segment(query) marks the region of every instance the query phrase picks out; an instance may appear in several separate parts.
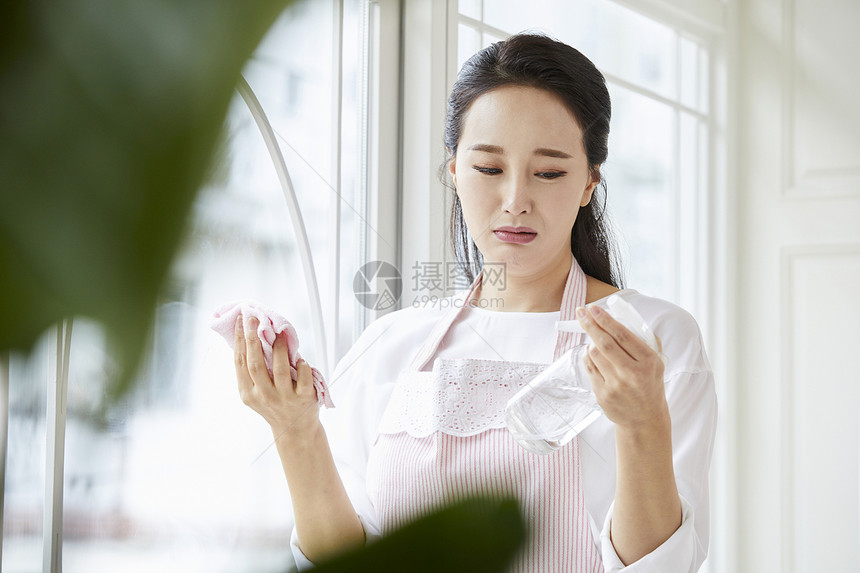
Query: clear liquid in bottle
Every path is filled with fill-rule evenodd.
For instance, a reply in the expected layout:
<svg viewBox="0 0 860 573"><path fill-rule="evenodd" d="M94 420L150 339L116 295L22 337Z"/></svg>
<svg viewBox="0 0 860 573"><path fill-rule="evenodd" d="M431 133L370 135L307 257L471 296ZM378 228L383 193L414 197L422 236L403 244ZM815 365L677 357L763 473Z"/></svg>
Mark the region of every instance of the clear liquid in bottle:
<svg viewBox="0 0 860 573"><path fill-rule="evenodd" d="M517 442L532 453L547 454L565 445L601 415L601 411L591 390L588 376L582 364L582 358L587 347L583 344L567 351L509 400L506 409L506 421L508 429Z"/></svg>
<svg viewBox="0 0 860 573"><path fill-rule="evenodd" d="M526 449L536 454L548 454L564 446L601 416L602 412L591 389L590 378L583 364L583 358L588 346L583 344L568 350L539 374L508 401L506 408L506 424L514 439ZM610 315L648 344L654 351L659 352L659 346L653 332L635 309L618 295L611 295L607 301L607 307Z"/></svg>

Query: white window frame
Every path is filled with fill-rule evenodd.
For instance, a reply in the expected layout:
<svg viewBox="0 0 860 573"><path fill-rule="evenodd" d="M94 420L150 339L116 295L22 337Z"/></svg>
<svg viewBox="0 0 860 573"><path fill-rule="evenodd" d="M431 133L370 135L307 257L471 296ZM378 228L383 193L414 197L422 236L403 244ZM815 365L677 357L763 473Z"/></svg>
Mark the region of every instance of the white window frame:
<svg viewBox="0 0 860 573"><path fill-rule="evenodd" d="M402 186L404 190L401 213L403 220L400 240L402 247L400 262L404 272L409 273L415 263L440 263L444 269L452 259L446 236L448 210L450 206L450 193L439 180L439 169L445 159L443 142L447 95L453 85L452 73L456 75L456 45L450 50L450 29L456 30L456 3L451 11L451 3L444 0L411 0L403 5L403 104ZM404 281L403 306L411 304L420 294L410 289L412 281Z"/></svg>
<svg viewBox="0 0 860 573"><path fill-rule="evenodd" d="M0 352L0 528L4 522L5 494L5 488L6 466L8 443L8 417L10 370L10 361L8 352ZM2 531L0 531L0 566L2 563L2 556L3 538Z"/></svg>
<svg viewBox="0 0 860 573"><path fill-rule="evenodd" d="M366 170L364 206L367 217L366 242L363 247L364 261L385 261L399 269L402 276L401 255L401 204L403 196L401 182L401 38L401 3L397 0L368 0L366 28L367 55L364 59L367 64L366 75L363 82L368 91L364 121L366 137L364 157ZM353 340L375 319L397 307L382 311L362 308ZM377 285L380 291L385 286L380 282Z"/></svg>

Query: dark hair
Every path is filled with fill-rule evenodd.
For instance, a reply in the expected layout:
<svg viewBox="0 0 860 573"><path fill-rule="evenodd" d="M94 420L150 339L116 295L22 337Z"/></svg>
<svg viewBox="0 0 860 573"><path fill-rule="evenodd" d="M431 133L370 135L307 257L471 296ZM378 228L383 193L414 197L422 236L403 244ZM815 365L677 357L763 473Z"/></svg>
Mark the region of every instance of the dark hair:
<svg viewBox="0 0 860 573"><path fill-rule="evenodd" d="M445 144L449 155L441 173L456 155L465 117L471 104L481 95L499 87L510 85L525 86L543 89L558 96L574 116L583 134L583 143L590 171L599 174L599 168L607 158L611 104L604 77L591 61L574 48L543 35L528 33L515 35L506 40L495 43L475 54L463 65L448 101L445 135ZM610 227L606 218L606 183L602 176L588 205L580 208L571 233L571 251L585 273L622 289L623 279ZM451 215L451 239L457 261L471 283L480 270L483 259L466 227L460 202L455 191ZM602 204L598 205L598 195L602 195Z"/></svg>

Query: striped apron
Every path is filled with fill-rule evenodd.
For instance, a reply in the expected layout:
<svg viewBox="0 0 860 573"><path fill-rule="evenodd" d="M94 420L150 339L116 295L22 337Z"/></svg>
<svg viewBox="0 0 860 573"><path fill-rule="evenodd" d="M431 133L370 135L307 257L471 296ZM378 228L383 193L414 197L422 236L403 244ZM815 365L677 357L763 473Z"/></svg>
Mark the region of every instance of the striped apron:
<svg viewBox="0 0 860 573"><path fill-rule="evenodd" d="M446 505L473 495L516 497L529 530L525 546L512 561L511 572L602 572L600 553L591 534L582 488L578 438L549 455L534 455L517 444L506 429L504 411L508 399L544 368L544 364L465 359L436 359L430 372L425 371L453 323L460 315L483 278L483 272L476 279L468 293L454 298L451 310L441 318L408 368L400 374L383 417L368 462L367 487L384 535ZM585 303L586 278L574 259L563 294L560 320L573 320L575 308ZM555 359L578 342L582 334L559 332L554 355Z"/></svg>

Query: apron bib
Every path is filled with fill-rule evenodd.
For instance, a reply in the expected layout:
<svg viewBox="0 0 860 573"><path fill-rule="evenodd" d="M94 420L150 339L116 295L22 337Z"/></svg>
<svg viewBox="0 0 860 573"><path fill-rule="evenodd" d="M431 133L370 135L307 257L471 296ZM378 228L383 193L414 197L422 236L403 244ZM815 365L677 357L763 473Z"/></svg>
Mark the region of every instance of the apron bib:
<svg viewBox="0 0 860 573"><path fill-rule="evenodd" d="M582 489L578 438L549 455L534 455L517 444L505 427L505 403L523 386L545 368L545 364L468 359L435 359L430 372L422 370L434 357L445 336L483 280L481 272L467 293L454 298L451 310L437 324L408 368L401 372L384 413L368 461L367 487L384 535L424 515L472 495L517 498L529 531L522 550L512 561L511 572L602 572L602 560L591 533ZM560 320L573 320L575 308L585 304L585 274L573 259L563 297ZM559 332L553 358L557 358L581 339L581 333Z"/></svg>

